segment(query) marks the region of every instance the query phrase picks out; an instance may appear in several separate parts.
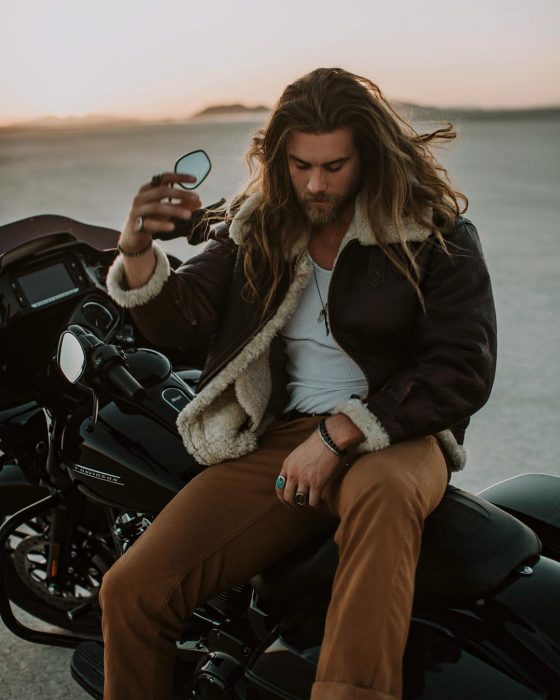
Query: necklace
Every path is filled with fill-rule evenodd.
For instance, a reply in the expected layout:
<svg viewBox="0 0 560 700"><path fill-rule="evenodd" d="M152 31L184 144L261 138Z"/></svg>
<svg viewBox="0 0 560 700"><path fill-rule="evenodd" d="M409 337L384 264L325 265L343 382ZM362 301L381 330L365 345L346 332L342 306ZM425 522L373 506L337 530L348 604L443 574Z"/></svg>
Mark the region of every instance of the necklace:
<svg viewBox="0 0 560 700"><path fill-rule="evenodd" d="M322 320L324 323L327 337L330 333L330 327L328 315L328 302L326 305L323 301L318 282L316 273L315 264L312 260L313 268L313 273L316 287L320 300L322 307L317 320L319 324Z"/></svg>

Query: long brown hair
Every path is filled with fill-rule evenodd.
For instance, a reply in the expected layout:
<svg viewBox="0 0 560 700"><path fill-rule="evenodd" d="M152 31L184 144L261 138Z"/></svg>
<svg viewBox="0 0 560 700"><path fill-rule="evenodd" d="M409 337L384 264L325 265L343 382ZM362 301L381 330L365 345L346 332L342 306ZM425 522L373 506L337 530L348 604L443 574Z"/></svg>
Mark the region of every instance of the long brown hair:
<svg viewBox="0 0 560 700"><path fill-rule="evenodd" d="M378 87L368 79L339 68L319 68L287 86L274 108L265 127L256 132L246 156L251 175L248 185L233 201L231 211L235 212L247 197L256 191L262 194L259 202L248 217L243 241L246 282L244 293L247 298L257 298L265 314L274 298L285 263L286 254L301 236L308 235L310 226L296 198L291 183L287 154L287 138L295 130L317 134L330 132L345 127L351 128L361 161L361 191L364 196L370 225L378 243L395 266L408 278L422 300L419 285L419 270L405 237L404 222L414 222L429 229L447 251L442 234L452 226L457 216L468 208L468 198L452 188L446 171L428 148L433 141L454 139L456 134L450 123L430 133L419 134L387 101ZM384 232L389 221L393 224L398 234L404 256L390 244Z"/></svg>

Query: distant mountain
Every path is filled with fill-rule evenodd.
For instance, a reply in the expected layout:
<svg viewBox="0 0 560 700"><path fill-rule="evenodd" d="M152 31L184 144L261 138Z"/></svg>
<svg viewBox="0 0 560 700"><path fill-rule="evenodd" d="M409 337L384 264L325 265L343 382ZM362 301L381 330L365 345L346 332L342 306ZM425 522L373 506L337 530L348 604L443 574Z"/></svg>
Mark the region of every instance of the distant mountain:
<svg viewBox="0 0 560 700"><path fill-rule="evenodd" d="M263 105L259 105L251 107L238 103L222 105L212 105L193 115L194 118L210 116L214 116L231 115L247 113L252 114L258 112L269 112L270 108Z"/></svg>

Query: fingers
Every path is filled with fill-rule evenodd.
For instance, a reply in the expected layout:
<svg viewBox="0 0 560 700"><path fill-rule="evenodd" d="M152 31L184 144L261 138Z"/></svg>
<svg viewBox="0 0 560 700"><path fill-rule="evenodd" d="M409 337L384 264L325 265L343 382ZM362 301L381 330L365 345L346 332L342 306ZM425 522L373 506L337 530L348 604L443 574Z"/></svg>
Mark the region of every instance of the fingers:
<svg viewBox="0 0 560 700"><path fill-rule="evenodd" d="M282 471L280 475L277 478L275 486L277 496L283 505L290 507L294 504L294 500L297 485L294 479L288 477L285 471Z"/></svg>
<svg viewBox="0 0 560 700"><path fill-rule="evenodd" d="M321 492L318 488L310 487L308 495L308 506L315 508L319 508L321 504Z"/></svg>
<svg viewBox="0 0 560 700"><path fill-rule="evenodd" d="M296 492L298 488L298 482L292 476L288 475L287 478L286 485L283 491L283 498L286 504L293 505Z"/></svg>
<svg viewBox="0 0 560 700"><path fill-rule="evenodd" d="M155 234L159 232L172 232L175 228L175 223L170 219L175 218L185 220L191 220L193 211L201 207L201 201L196 193L172 186L182 182L196 182L196 178L189 175L173 173L163 173L142 186L135 197L129 214L127 231L132 232L138 217L142 217L142 232L149 234Z"/></svg>
<svg viewBox="0 0 560 700"><path fill-rule="evenodd" d="M321 491L316 487L301 483L295 476L291 476L282 472L276 482L276 490L279 500L285 505L289 507L293 506L302 507L302 504L298 504L296 500L296 494L305 494L307 500L305 504L315 508L319 508L321 501Z"/></svg>
<svg viewBox="0 0 560 700"><path fill-rule="evenodd" d="M186 183L193 184L197 182L197 178L191 175L166 172L159 175L159 185L154 185L154 177L150 182L146 183L140 188L139 192L145 192L151 189L155 189L172 186L173 184ZM187 189L182 191L188 193Z"/></svg>
<svg viewBox="0 0 560 700"><path fill-rule="evenodd" d="M141 188L134 201L140 204L164 200L176 200L183 203L192 209L200 207L200 200L198 194L187 190L180 189L166 185L162 185L158 187L151 187L147 189Z"/></svg>
<svg viewBox="0 0 560 700"><path fill-rule="evenodd" d="M278 476L276 480L275 485L276 494L280 501L285 505L285 489L287 482L287 476L284 470Z"/></svg>
<svg viewBox="0 0 560 700"><path fill-rule="evenodd" d="M159 219L155 216L149 217L143 216L142 229L142 233L146 233L153 234L161 232L172 232L175 228L175 223L171 221Z"/></svg>
<svg viewBox="0 0 560 700"><path fill-rule="evenodd" d="M167 219L171 217L176 217L187 220L192 217L192 210L186 207L176 204L164 202L151 202L141 205L135 206L133 210L136 216L140 215L163 220Z"/></svg>

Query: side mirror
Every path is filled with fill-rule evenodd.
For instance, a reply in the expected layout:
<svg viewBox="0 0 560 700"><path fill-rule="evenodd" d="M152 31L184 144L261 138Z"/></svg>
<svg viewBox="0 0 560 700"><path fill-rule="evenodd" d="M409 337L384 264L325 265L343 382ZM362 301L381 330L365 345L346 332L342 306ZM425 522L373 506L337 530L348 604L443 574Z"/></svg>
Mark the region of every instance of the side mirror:
<svg viewBox="0 0 560 700"><path fill-rule="evenodd" d="M86 356L81 344L77 337L71 332L67 330L62 333L59 342L57 356L57 363L62 373L68 381L74 384L83 376L86 366Z"/></svg>
<svg viewBox="0 0 560 700"><path fill-rule="evenodd" d="M211 162L208 156L204 150L199 149L191 152L180 157L175 164L174 171L179 174L191 175L196 178L196 182L192 183L178 183L183 188L189 190L194 190L206 179L211 169Z"/></svg>

